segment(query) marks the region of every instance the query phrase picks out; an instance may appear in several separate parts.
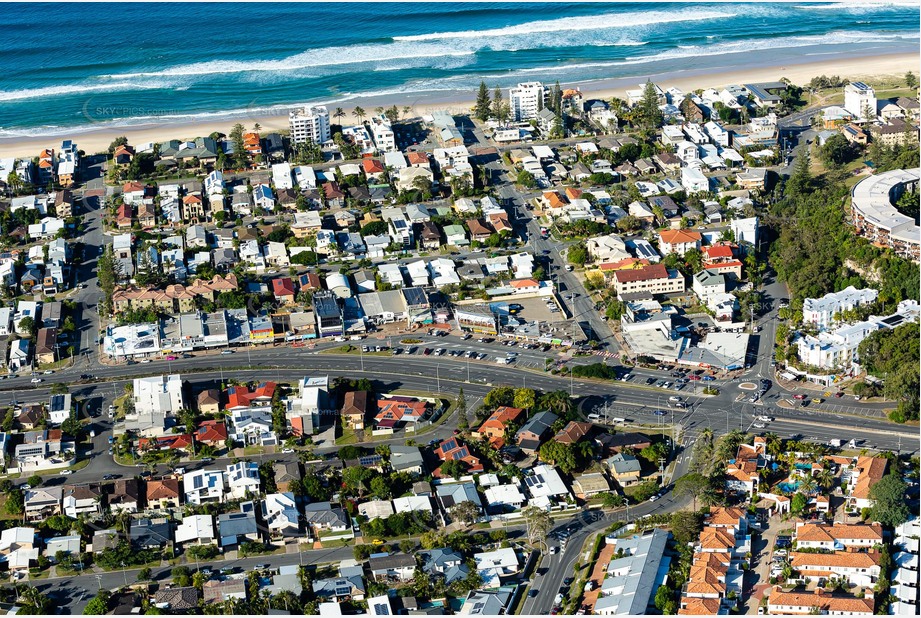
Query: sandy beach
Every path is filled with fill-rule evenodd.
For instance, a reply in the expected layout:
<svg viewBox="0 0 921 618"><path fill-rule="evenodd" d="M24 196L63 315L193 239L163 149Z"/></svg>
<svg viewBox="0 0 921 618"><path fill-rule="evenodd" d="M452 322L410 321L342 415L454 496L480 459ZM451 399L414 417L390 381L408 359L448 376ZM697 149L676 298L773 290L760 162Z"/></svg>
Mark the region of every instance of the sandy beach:
<svg viewBox="0 0 921 618"><path fill-rule="evenodd" d="M818 75L838 75L853 81L862 79L871 80L886 76L902 76L909 70L917 72L919 68L919 55L895 54L856 58L833 58L816 62L769 67L759 67L728 72L692 71L647 76L664 89L676 87L687 92L695 89L764 81L774 81L784 77L801 86ZM258 122L263 133L288 129L287 115L264 115L243 113L242 117L208 122L183 123L164 118L162 122L126 127L105 126L98 129L90 128L73 133L50 136L0 139L0 157L33 157L43 148L58 145L62 139L74 139L80 149L89 154L105 151L116 136L125 135L133 145L176 138L189 139L217 132L228 133L235 123L240 122L249 130ZM473 99L462 99L463 93L430 95L421 94L411 105L410 116L419 116L437 109L444 109L456 113L470 111ZM624 97L625 90L637 88L645 77L606 79L578 85L587 98ZM367 99L353 99L341 105L347 115L341 119L331 118L331 122L347 124L357 122L351 111L359 105L370 115L376 107L396 104L400 107L410 104L406 101ZM328 105L331 116L337 106L334 101ZM574 84L562 84L565 88Z"/></svg>

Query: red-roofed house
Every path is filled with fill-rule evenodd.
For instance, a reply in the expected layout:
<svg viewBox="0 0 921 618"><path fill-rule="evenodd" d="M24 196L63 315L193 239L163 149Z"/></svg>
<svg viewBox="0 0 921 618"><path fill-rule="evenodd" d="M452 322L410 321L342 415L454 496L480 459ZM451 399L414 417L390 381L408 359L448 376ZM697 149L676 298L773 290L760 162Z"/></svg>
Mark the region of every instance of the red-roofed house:
<svg viewBox="0 0 921 618"><path fill-rule="evenodd" d="M131 205L127 204L123 204L118 207L116 215L116 223L117 227L122 229L131 228L133 221L133 210Z"/></svg>
<svg viewBox="0 0 921 618"><path fill-rule="evenodd" d="M501 212L497 213L491 213L487 215L488 220L490 224L497 233L504 231L513 231L513 227L510 223L508 215L506 212Z"/></svg>
<svg viewBox="0 0 921 618"><path fill-rule="evenodd" d="M573 187L566 187L565 191L565 195L569 200L577 199L581 198L583 193L581 189Z"/></svg>
<svg viewBox="0 0 921 618"><path fill-rule="evenodd" d="M272 282L273 293L276 299L287 304L295 304L296 293L294 281L288 277L280 277L282 278L273 279Z"/></svg>
<svg viewBox="0 0 921 618"><path fill-rule="evenodd" d="M245 386L238 386L230 387L227 391L227 403L224 408L228 410L240 409L252 407L264 407L270 405L276 386L275 382L263 382L257 386L255 390L251 391Z"/></svg>
<svg viewBox="0 0 921 618"><path fill-rule="evenodd" d="M472 433L473 437L479 439L485 438L496 448L500 448L504 445L506 429L509 423L516 423L523 414L524 410L522 409L505 406L499 406L483 423L476 431Z"/></svg>
<svg viewBox="0 0 921 618"><path fill-rule="evenodd" d="M664 255L671 253L675 253L682 256L690 249L699 249L701 245L702 235L696 231L684 230L666 230L659 233L660 241L660 252Z"/></svg>
<svg viewBox="0 0 921 618"><path fill-rule="evenodd" d="M733 247L729 244L721 243L719 244L711 245L703 249L703 259L705 264L718 263L734 259L734 254Z"/></svg>
<svg viewBox="0 0 921 618"><path fill-rule="evenodd" d="M298 281L299 285L302 290L313 291L322 289L322 283L320 277L314 273L306 273L299 276Z"/></svg>
<svg viewBox="0 0 921 618"><path fill-rule="evenodd" d="M401 423L413 423L422 419L427 409L428 402L415 400L408 400L402 399L382 399L377 402L378 412L375 418L375 425L379 428L392 428Z"/></svg>
<svg viewBox="0 0 921 618"><path fill-rule="evenodd" d="M215 446L222 446L228 437L228 433L224 422L216 420L208 420L200 423L195 435L196 440L200 443Z"/></svg>
<svg viewBox="0 0 921 618"><path fill-rule="evenodd" d="M536 280L529 278L523 279L516 279L509 282L510 287L514 289L516 294L520 294L537 293L540 289L540 284Z"/></svg>
<svg viewBox="0 0 921 618"><path fill-rule="evenodd" d="M451 437L441 442L433 453L443 462L451 460L462 461L466 466L466 472L473 473L478 473L483 472L484 468L479 459L470 452L469 448L465 445L456 437ZM436 477L441 476L439 467L433 474Z"/></svg>
<svg viewBox="0 0 921 618"><path fill-rule="evenodd" d="M129 166L135 155L134 149L129 145L121 145L116 148L113 157L114 163L120 167L125 168Z"/></svg>
<svg viewBox="0 0 921 618"><path fill-rule="evenodd" d="M410 166L419 168L430 169L431 165L428 156L425 152L414 152L416 151L407 153L407 159Z"/></svg>
<svg viewBox="0 0 921 618"><path fill-rule="evenodd" d="M173 434L169 435L150 438L140 438L138 442L138 451L153 450L187 450L191 451L192 447L193 439L191 434Z"/></svg>
<svg viewBox="0 0 921 618"><path fill-rule="evenodd" d="M362 162L362 167L365 174L369 179L377 179L382 178L385 171L385 168L381 161L374 159L364 159Z"/></svg>

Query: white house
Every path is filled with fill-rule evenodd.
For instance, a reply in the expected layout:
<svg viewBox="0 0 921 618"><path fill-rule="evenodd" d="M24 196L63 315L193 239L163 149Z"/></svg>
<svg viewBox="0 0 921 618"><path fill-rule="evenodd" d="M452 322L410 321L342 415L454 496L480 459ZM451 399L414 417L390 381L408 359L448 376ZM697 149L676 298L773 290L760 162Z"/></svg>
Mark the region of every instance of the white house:
<svg viewBox="0 0 921 618"><path fill-rule="evenodd" d="M186 473L183 477L183 486L186 502L196 505L214 502L223 502L226 481L224 472L219 470L205 470L201 469Z"/></svg>
<svg viewBox="0 0 921 618"><path fill-rule="evenodd" d="M299 516L295 500L294 494L290 492L267 494L262 503L262 517L273 536L293 536L299 534Z"/></svg>
<svg viewBox="0 0 921 618"><path fill-rule="evenodd" d="M682 169L682 185L688 193L696 193L709 191L709 180L698 167L686 167Z"/></svg>
<svg viewBox="0 0 921 618"><path fill-rule="evenodd" d="M291 166L286 162L272 165L272 179L276 190L293 188L292 173Z"/></svg>
<svg viewBox="0 0 921 618"><path fill-rule="evenodd" d="M217 540L216 538L213 515L193 515L184 517L181 522L176 528L174 534L174 540L176 544L195 545L216 545Z"/></svg>
<svg viewBox="0 0 921 618"><path fill-rule="evenodd" d="M494 588L499 586L502 577L514 575L520 570L520 560L514 548L509 547L487 552L474 554L473 558L476 564L476 569L480 576L483 588Z"/></svg>
<svg viewBox="0 0 921 618"><path fill-rule="evenodd" d="M232 498L241 499L245 498L247 493L256 494L260 493L260 482L258 466L255 462L237 462L227 467L227 475L226 475L229 493Z"/></svg>

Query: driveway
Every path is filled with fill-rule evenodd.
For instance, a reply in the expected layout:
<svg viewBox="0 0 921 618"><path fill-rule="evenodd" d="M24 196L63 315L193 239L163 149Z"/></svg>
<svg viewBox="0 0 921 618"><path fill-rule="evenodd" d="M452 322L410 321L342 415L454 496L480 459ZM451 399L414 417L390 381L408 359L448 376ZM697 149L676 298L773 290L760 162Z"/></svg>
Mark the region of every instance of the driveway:
<svg viewBox="0 0 921 618"><path fill-rule="evenodd" d="M761 600L770 588L770 582L771 554L778 534L784 527L784 522L778 517L772 517L766 521L768 525L752 542L752 558L750 564L750 570L746 572L744 583L746 593L744 597L749 599L746 608L746 614L756 614Z"/></svg>

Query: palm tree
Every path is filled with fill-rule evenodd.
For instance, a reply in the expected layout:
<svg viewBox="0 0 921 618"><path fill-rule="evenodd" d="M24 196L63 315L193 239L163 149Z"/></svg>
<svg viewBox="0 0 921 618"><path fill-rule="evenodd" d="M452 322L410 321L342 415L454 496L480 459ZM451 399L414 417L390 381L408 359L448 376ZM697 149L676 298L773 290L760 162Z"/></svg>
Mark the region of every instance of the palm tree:
<svg viewBox="0 0 921 618"><path fill-rule="evenodd" d="M775 458L781 454L782 450L782 442L777 433L769 432L764 435L767 452Z"/></svg>
<svg viewBox="0 0 921 618"><path fill-rule="evenodd" d="M810 475L808 473L800 482L798 489L805 494L810 494L814 492L817 486L816 480Z"/></svg>
<svg viewBox="0 0 921 618"><path fill-rule="evenodd" d="M253 127L253 131L257 133L259 133L261 129L261 127L260 123L256 122Z"/></svg>
<svg viewBox="0 0 921 618"><path fill-rule="evenodd" d="M356 117L359 121L361 123L366 114L365 110L361 106L356 106L353 110L352 115Z"/></svg>
<svg viewBox="0 0 921 618"><path fill-rule="evenodd" d="M586 461L590 461L594 454L594 443L588 440L583 440L575 444L575 450L576 456Z"/></svg>
<svg viewBox="0 0 921 618"><path fill-rule="evenodd" d="M382 116L384 112L385 108L383 106L379 106L375 108L375 112L378 116Z"/></svg>
<svg viewBox="0 0 921 618"><path fill-rule="evenodd" d="M412 107L407 105L402 108L402 114L404 117L409 115L412 111Z"/></svg>
<svg viewBox="0 0 921 618"><path fill-rule="evenodd" d="M337 107L334 112L334 117L338 119L345 117L346 113L342 107ZM340 123L341 125L341 120Z"/></svg>
<svg viewBox="0 0 921 618"><path fill-rule="evenodd" d="M816 480L819 486L826 490L830 489L834 484L835 478L833 473L829 468L825 467L816 475Z"/></svg>

